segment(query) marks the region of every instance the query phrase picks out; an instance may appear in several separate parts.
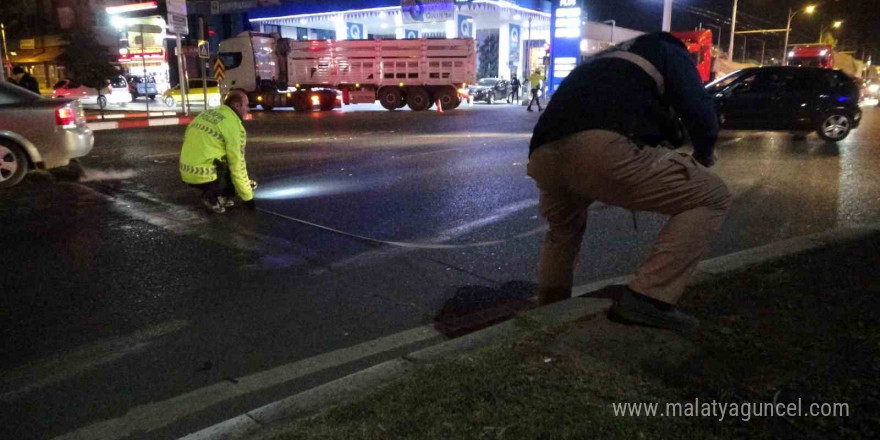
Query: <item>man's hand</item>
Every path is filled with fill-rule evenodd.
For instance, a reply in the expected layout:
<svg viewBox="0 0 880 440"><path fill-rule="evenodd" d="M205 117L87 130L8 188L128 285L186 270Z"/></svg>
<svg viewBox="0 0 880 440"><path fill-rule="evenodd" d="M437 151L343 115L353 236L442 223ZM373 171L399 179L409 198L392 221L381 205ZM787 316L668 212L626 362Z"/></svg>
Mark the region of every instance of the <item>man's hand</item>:
<svg viewBox="0 0 880 440"><path fill-rule="evenodd" d="M696 161L707 168L711 168L715 163L717 159L717 157L714 153L710 156L698 155L693 156Z"/></svg>
<svg viewBox="0 0 880 440"><path fill-rule="evenodd" d="M243 203L243 205L248 209L252 211L256 210L256 206L254 198L250 200Z"/></svg>

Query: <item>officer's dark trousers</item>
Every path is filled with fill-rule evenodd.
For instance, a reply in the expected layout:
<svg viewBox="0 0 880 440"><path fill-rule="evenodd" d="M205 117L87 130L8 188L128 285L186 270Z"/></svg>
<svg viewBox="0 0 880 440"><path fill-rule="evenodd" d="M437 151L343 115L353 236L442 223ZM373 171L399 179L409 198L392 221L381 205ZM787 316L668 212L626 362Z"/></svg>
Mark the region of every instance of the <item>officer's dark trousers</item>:
<svg viewBox="0 0 880 440"><path fill-rule="evenodd" d="M203 191L202 197L213 202L219 197L223 197L228 198L233 197L236 193L235 189L228 166L225 161L215 160L214 163L217 171L218 179L213 181L199 184L188 184Z"/></svg>
<svg viewBox="0 0 880 440"><path fill-rule="evenodd" d="M541 109L541 104L540 99L538 93L539 93L539 89L531 89L531 100L528 105L529 110L532 106L532 104L537 103L538 108Z"/></svg>

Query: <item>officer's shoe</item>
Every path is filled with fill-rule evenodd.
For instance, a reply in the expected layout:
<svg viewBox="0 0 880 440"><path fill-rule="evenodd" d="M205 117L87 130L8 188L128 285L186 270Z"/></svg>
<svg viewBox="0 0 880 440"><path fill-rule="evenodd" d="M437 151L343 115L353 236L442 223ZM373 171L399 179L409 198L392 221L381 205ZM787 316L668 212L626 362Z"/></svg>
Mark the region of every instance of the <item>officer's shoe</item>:
<svg viewBox="0 0 880 440"><path fill-rule="evenodd" d="M225 213L225 208L220 202L220 198L216 198L210 199L212 198L203 197L201 200L202 205L212 212L220 214Z"/></svg>
<svg viewBox="0 0 880 440"><path fill-rule="evenodd" d="M694 332L699 324L697 319L678 310L675 306L637 293L627 288L609 312L609 318L626 323L661 328L683 332Z"/></svg>
<svg viewBox="0 0 880 440"><path fill-rule="evenodd" d="M218 199L219 204L225 208L230 208L234 206L235 204L233 198L220 196Z"/></svg>

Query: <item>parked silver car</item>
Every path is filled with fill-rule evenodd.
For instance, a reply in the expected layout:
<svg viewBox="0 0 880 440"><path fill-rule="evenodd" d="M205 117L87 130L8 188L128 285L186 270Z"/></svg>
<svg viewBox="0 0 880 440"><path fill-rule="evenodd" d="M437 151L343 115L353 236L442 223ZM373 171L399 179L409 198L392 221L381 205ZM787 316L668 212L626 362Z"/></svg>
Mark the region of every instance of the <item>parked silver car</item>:
<svg viewBox="0 0 880 440"><path fill-rule="evenodd" d="M49 169L67 165L71 159L87 155L92 149L94 142L94 135L87 125L81 104L77 100L57 99L47 99L10 83L0 81L0 189L12 187L21 181L30 169Z"/></svg>

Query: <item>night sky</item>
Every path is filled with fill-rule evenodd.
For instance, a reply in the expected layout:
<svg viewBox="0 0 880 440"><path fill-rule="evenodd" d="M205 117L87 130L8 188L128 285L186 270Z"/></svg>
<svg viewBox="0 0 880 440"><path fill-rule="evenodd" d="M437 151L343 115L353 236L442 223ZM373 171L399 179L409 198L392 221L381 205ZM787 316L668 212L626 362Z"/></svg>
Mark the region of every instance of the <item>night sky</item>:
<svg viewBox="0 0 880 440"><path fill-rule="evenodd" d="M807 0L738 0L737 30L785 28L788 7L801 8L809 4L817 4L817 12L811 16L803 13L796 16L792 23L791 43L814 43L818 40L820 26L827 26L835 20L844 20L843 28L834 31L840 45L846 50L857 50L856 56L860 58L863 50L880 58L880 0L828 0L811 2ZM616 20L618 25L642 30L661 30L663 0L584 0L590 21ZM728 44L733 0L674 0L672 30L691 29L697 27L700 22L723 26L722 47L726 50ZM784 33L762 35L754 35L755 39L764 39L768 50L781 49ZM760 50L761 44L753 40L750 48ZM738 36L736 43L739 51L742 37ZM715 28L704 26L718 32Z"/></svg>

